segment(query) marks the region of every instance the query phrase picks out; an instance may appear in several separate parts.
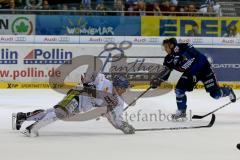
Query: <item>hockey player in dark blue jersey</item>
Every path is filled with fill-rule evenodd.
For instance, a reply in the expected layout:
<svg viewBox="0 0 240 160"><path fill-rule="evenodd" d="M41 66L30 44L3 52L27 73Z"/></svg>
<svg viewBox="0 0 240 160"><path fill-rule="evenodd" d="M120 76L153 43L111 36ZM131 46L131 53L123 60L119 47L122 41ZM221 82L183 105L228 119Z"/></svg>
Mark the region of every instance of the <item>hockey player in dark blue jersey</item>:
<svg viewBox="0 0 240 160"><path fill-rule="evenodd" d="M176 70L183 73L177 83L175 90L177 105L178 109L176 113L172 115L172 118L176 120L180 118L186 117L187 102L187 98L185 92L193 91L194 87L197 83L199 81L203 82L206 91L215 99L219 99L219 98L228 96L232 102L236 102L236 97L231 87L219 87L217 80L209 62L206 56L193 47L191 43L177 43L177 41L174 37L163 41L163 46L167 54L164 60L163 64L166 68L164 76L161 74L152 80L151 80L150 84L152 88L157 88L162 82L167 80L172 70Z"/></svg>

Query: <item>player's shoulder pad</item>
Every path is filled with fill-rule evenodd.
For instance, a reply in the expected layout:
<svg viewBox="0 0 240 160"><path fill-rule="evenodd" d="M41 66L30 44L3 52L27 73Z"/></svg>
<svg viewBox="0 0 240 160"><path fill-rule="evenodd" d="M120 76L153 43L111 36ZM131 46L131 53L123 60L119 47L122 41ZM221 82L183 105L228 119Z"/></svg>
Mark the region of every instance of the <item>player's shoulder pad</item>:
<svg viewBox="0 0 240 160"><path fill-rule="evenodd" d="M178 46L180 51L185 51L189 49L189 48L193 48L193 45L190 43L179 43Z"/></svg>

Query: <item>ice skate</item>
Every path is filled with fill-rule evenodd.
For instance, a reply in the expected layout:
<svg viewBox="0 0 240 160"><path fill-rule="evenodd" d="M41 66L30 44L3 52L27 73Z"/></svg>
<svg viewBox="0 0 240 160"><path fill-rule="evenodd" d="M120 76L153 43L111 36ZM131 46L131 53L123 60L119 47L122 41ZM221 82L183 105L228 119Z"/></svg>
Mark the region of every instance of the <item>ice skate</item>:
<svg viewBox="0 0 240 160"><path fill-rule="evenodd" d="M26 129L21 132L23 134L28 137L38 137L39 135L38 131L36 131L32 129L35 123L27 127L26 128Z"/></svg>
<svg viewBox="0 0 240 160"><path fill-rule="evenodd" d="M229 97L230 101L232 102L236 102L236 96L232 88L229 87L230 92Z"/></svg>
<svg viewBox="0 0 240 160"><path fill-rule="evenodd" d="M178 110L177 110L175 114L172 114L172 120L175 121L186 121L187 118L186 113L186 112Z"/></svg>
<svg viewBox="0 0 240 160"><path fill-rule="evenodd" d="M20 130L22 124L26 119L26 114L25 114L21 112L17 113L13 113L12 116L12 129L15 130Z"/></svg>

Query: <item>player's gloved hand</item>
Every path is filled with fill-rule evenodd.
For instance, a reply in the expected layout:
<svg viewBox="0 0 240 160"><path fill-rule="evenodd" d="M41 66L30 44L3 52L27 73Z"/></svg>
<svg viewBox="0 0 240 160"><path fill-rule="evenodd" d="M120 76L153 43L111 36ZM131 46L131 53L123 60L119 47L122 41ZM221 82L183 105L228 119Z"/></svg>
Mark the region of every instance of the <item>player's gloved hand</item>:
<svg viewBox="0 0 240 160"><path fill-rule="evenodd" d="M88 92L86 93L93 95L91 96L96 97L96 86L92 83L83 83L83 91Z"/></svg>
<svg viewBox="0 0 240 160"><path fill-rule="evenodd" d="M150 81L150 85L152 89L156 89L160 84L160 80L157 78L155 78Z"/></svg>
<svg viewBox="0 0 240 160"><path fill-rule="evenodd" d="M119 129L125 134L135 134L135 128L126 122L123 121L122 123L123 123L120 127Z"/></svg>

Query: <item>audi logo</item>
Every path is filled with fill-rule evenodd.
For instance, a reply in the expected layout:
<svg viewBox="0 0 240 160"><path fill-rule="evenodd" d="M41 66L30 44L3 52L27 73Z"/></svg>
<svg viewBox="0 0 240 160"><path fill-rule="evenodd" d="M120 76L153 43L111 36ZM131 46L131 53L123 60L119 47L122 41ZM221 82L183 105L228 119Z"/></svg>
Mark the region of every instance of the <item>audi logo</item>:
<svg viewBox="0 0 240 160"><path fill-rule="evenodd" d="M26 37L15 37L15 41L21 42L26 41Z"/></svg>
<svg viewBox="0 0 240 160"><path fill-rule="evenodd" d="M149 42L154 42L152 43L159 42L159 39L157 38L149 38Z"/></svg>
<svg viewBox="0 0 240 160"><path fill-rule="evenodd" d="M70 41L70 37L58 37L58 41L61 42L69 42Z"/></svg>
<svg viewBox="0 0 240 160"><path fill-rule="evenodd" d="M107 42L114 42L116 40L113 38L105 38L104 41Z"/></svg>
<svg viewBox="0 0 240 160"><path fill-rule="evenodd" d="M239 44L240 44L240 39L236 39L236 43Z"/></svg>
<svg viewBox="0 0 240 160"><path fill-rule="evenodd" d="M197 44L202 43L202 39L200 38L194 38L192 41L192 43Z"/></svg>

